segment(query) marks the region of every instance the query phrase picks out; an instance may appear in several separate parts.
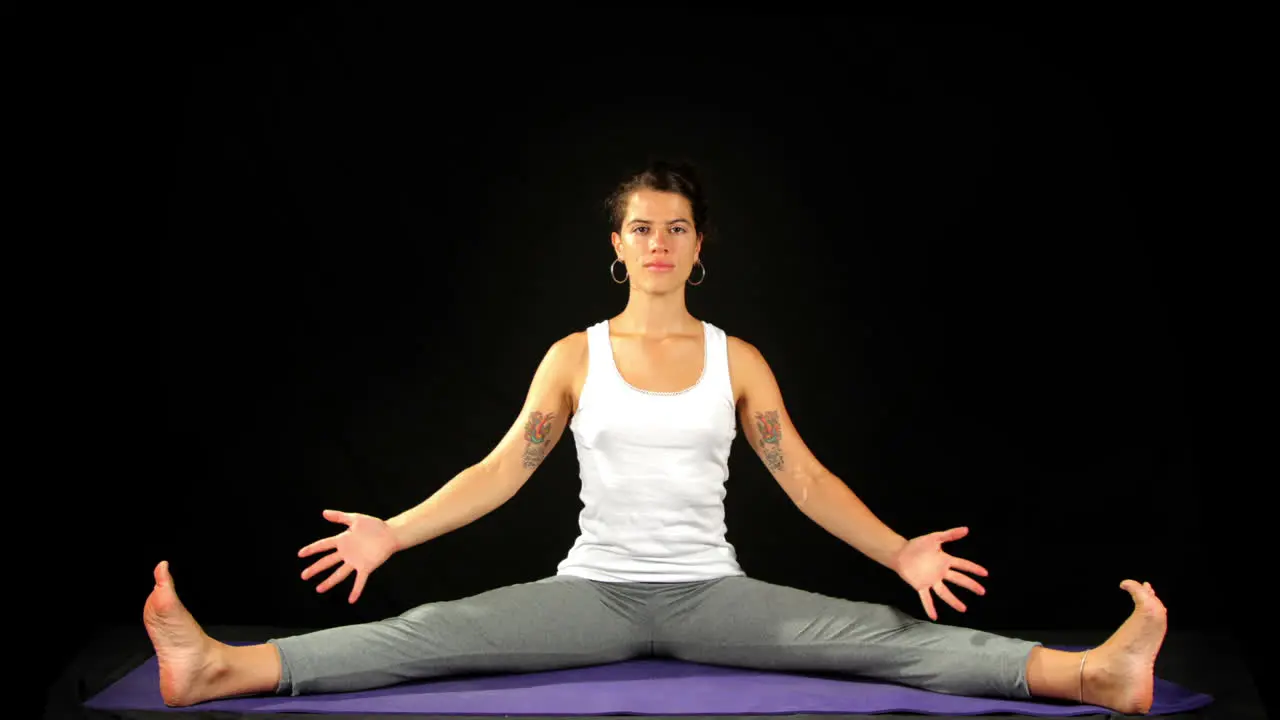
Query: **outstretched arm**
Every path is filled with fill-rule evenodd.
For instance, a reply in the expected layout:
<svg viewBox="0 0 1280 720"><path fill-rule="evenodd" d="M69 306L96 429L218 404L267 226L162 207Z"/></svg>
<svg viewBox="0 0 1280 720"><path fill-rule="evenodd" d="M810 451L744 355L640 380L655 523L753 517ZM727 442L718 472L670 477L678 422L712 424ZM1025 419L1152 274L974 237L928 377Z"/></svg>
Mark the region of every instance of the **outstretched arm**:
<svg viewBox="0 0 1280 720"><path fill-rule="evenodd" d="M841 479L824 467L805 444L788 415L776 378L761 353L752 345L737 338L730 338L729 351L731 369L739 396L739 415L746 439L787 495L804 514L831 534L880 564L896 571L897 554L906 546L907 540L882 522Z"/></svg>
<svg viewBox="0 0 1280 720"><path fill-rule="evenodd" d="M555 343L545 355L533 377L522 408L501 439L486 457L462 471L422 503L387 521L396 539L398 550L412 547L471 523L505 503L524 485L559 441L567 424L570 412L569 396L573 372L581 355L581 337L572 335Z"/></svg>
<svg viewBox="0 0 1280 720"><path fill-rule="evenodd" d="M962 527L906 539L882 523L842 481L824 467L807 448L788 416L775 377L760 353L752 346L735 338L730 342L730 362L738 392L741 418L747 440L794 503L811 519L835 536L896 573L917 592L930 619L939 618L931 595L935 594L957 610L964 612L967 608L946 585L947 581L982 595L986 590L964 571L986 576L986 569L967 560L952 556L941 549L943 543L963 538L969 529Z"/></svg>

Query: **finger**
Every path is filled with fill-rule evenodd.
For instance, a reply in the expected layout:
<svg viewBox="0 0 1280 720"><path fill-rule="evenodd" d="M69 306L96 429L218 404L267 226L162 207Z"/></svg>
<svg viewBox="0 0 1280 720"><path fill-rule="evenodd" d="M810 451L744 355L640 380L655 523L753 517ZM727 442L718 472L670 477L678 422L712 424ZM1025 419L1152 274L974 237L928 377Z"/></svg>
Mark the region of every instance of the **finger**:
<svg viewBox="0 0 1280 720"><path fill-rule="evenodd" d="M1128 592L1136 598L1141 594L1148 593L1154 597L1155 591L1149 582L1140 582L1130 579L1122 581L1120 587Z"/></svg>
<svg viewBox="0 0 1280 720"><path fill-rule="evenodd" d="M340 511L332 510L323 510L323 516L330 521L350 525L353 521L349 514Z"/></svg>
<svg viewBox="0 0 1280 720"><path fill-rule="evenodd" d="M319 573L333 566L342 560L342 553L334 552L320 559L304 570L301 576L302 580L307 580Z"/></svg>
<svg viewBox="0 0 1280 720"><path fill-rule="evenodd" d="M306 557L321 552L332 549L336 547L336 537L330 537L312 543L302 548L297 555L300 557Z"/></svg>
<svg viewBox="0 0 1280 720"><path fill-rule="evenodd" d="M943 582L939 582L933 588L936 593L949 605L960 612L965 612L967 608L951 591Z"/></svg>
<svg viewBox="0 0 1280 720"><path fill-rule="evenodd" d="M946 580L967 589L979 595L985 595L985 589L975 580L966 575L953 571L949 571L945 576Z"/></svg>
<svg viewBox="0 0 1280 720"><path fill-rule="evenodd" d="M983 567L971 561L960 558L952 558L952 564L953 568L985 577L990 573Z"/></svg>
<svg viewBox="0 0 1280 720"><path fill-rule="evenodd" d="M367 575L363 572L357 572L355 579L353 588L349 597L349 603L353 604L357 601L363 590L365 585Z"/></svg>
<svg viewBox="0 0 1280 720"><path fill-rule="evenodd" d="M936 621L937 619L937 614L934 606L933 601L928 589L918 591L923 605L929 618Z"/></svg>
<svg viewBox="0 0 1280 720"><path fill-rule="evenodd" d="M345 563L317 587L317 591L322 593L327 591L341 582L351 573L352 567Z"/></svg>
<svg viewBox="0 0 1280 720"><path fill-rule="evenodd" d="M963 526L944 531L940 531L934 534L936 539L945 542L961 539L969 534L969 529Z"/></svg>

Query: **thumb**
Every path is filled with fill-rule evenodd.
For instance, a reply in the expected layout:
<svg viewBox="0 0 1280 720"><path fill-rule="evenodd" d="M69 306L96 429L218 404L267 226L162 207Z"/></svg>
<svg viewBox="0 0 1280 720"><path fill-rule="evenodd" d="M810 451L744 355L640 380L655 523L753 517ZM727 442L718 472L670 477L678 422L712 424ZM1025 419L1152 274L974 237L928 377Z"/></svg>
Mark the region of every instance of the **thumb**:
<svg viewBox="0 0 1280 720"><path fill-rule="evenodd" d="M324 510L323 515L326 519L331 521L351 525L352 520L348 514L340 511L332 510Z"/></svg>
<svg viewBox="0 0 1280 720"><path fill-rule="evenodd" d="M937 539L944 542L957 540L969 535L969 528L963 526L944 531L942 531L936 534Z"/></svg>

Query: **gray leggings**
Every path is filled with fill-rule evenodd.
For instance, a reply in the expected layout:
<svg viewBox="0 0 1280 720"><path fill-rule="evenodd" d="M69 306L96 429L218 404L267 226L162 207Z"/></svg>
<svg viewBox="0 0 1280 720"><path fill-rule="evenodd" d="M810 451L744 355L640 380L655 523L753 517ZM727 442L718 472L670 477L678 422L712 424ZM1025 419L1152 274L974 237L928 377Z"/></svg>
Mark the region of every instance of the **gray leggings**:
<svg viewBox="0 0 1280 720"><path fill-rule="evenodd" d="M1039 643L920 620L888 606L843 600L738 576L698 582L670 583L608 583L555 575L539 581L502 587L466 598L425 604L392 618L270 640L281 654L282 676L277 693L294 695L359 690L462 673L518 673L595 665L642 657L666 657L707 664L779 671L835 672L889 681L945 693L1020 698L1029 698L1025 667L1031 648Z"/></svg>

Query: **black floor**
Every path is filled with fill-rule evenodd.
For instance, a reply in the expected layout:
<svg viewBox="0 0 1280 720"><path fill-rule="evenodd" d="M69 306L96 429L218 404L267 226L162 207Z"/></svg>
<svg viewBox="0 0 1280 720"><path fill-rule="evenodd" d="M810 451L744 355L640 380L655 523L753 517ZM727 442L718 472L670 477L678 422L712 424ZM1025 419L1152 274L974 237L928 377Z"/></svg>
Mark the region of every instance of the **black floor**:
<svg viewBox="0 0 1280 720"><path fill-rule="evenodd" d="M382 717L403 720L414 716L402 715L380 716L286 714L276 715L248 715L187 709L181 712L104 712L84 709L82 703L150 657L152 653L145 631L140 626L106 631L92 639L72 661L48 693L45 718L123 719L132 720L173 720L177 718L230 720L241 716L264 720L273 717L290 720L312 717L327 720ZM1157 675L1194 691L1211 694L1215 700L1213 704L1193 714L1162 717L1256 720L1268 717L1246 664L1234 642L1220 635L1197 633L1170 633L1157 663ZM269 637L298 633L298 629L215 627L207 629L214 638L229 641L259 641ZM1004 634L1036 639L1052 645L1096 644L1105 639L1106 633L1074 633L1029 631ZM883 719L906 717L940 719L945 716L881 714L877 715L812 716L824 720L860 717ZM711 716L699 716L698 720L711 720Z"/></svg>

